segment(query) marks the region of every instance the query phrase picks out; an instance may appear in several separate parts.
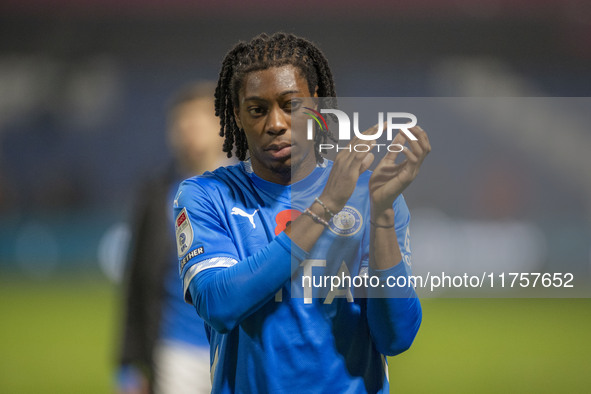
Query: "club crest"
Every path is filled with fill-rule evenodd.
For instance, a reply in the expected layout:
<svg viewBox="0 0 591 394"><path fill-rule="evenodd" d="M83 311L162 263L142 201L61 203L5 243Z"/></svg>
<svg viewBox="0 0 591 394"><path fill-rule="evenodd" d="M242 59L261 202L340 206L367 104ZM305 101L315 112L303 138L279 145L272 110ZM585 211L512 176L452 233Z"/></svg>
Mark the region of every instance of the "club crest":
<svg viewBox="0 0 591 394"><path fill-rule="evenodd" d="M350 206L345 206L339 213L335 215L329 223L329 229L334 233L338 235L345 236L351 236L357 233L360 229L363 223L362 216L358 210Z"/></svg>

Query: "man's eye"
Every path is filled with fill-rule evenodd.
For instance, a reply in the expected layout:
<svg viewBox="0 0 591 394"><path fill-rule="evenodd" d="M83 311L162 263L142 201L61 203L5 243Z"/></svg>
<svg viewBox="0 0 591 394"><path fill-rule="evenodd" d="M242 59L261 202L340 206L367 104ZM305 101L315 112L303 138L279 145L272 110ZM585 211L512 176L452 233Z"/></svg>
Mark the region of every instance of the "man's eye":
<svg viewBox="0 0 591 394"><path fill-rule="evenodd" d="M300 100L291 100L287 103L286 108L286 109L292 111L296 111L301 107L302 103Z"/></svg>
<svg viewBox="0 0 591 394"><path fill-rule="evenodd" d="M261 107L250 107L247 109L249 114L252 116L260 116L264 114L264 109Z"/></svg>

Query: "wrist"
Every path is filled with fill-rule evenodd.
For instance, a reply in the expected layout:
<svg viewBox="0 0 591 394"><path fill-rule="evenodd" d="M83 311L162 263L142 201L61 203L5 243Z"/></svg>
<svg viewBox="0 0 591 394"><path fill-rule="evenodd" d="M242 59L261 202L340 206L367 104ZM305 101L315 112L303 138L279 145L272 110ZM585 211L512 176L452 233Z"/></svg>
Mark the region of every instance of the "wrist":
<svg viewBox="0 0 591 394"><path fill-rule="evenodd" d="M331 219L333 215L331 213L335 215L339 213L342 209L344 207L344 203L340 204L334 201L329 197L323 194L321 194L312 204L311 208L313 207L316 211L318 209L323 216L327 215L327 219ZM321 200L320 204L317 200Z"/></svg>
<svg viewBox="0 0 591 394"><path fill-rule="evenodd" d="M307 215L308 216L316 223L323 225L324 227L328 227L329 225L328 221L326 220L322 217L317 214L309 208L306 208L303 213L303 215Z"/></svg>
<svg viewBox="0 0 591 394"><path fill-rule="evenodd" d="M370 222L379 227L394 227L395 214L393 208L391 207L383 209L378 209L372 205L371 210L370 218Z"/></svg>
<svg viewBox="0 0 591 394"><path fill-rule="evenodd" d="M323 207L318 203L314 201L308 208L311 212L324 220L324 221L328 222L333 219L332 218Z"/></svg>

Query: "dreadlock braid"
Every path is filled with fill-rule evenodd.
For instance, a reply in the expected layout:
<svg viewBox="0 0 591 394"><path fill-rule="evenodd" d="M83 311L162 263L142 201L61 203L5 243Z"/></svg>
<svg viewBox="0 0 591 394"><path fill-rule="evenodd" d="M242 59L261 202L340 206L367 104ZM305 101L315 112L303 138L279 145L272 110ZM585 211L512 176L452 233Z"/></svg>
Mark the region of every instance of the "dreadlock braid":
<svg viewBox="0 0 591 394"><path fill-rule="evenodd" d="M311 42L303 38L291 34L279 32L270 36L264 33L255 37L249 42L240 42L227 53L223 61L215 94L215 113L220 119L220 136L225 137L223 150L230 158L234 149L239 160L245 160L248 148L244 131L237 127L234 117L234 108L239 106L238 95L245 76L250 72L262 70L272 67L278 67L290 64L298 68L307 81L309 90L311 94L317 93L319 97L333 97L327 104L336 105L336 94L332 74L324 54ZM324 160L319 152L318 145L329 140L337 141L327 130L315 132L315 153L317 162Z"/></svg>

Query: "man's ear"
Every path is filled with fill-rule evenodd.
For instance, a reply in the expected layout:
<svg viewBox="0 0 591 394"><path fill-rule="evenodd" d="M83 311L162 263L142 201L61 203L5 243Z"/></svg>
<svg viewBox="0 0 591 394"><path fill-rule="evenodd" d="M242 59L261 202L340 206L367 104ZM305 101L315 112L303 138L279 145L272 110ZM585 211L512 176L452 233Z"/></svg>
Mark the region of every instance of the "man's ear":
<svg viewBox="0 0 591 394"><path fill-rule="evenodd" d="M239 111L235 106L233 109L234 115L234 119L239 129L243 129L239 115Z"/></svg>

